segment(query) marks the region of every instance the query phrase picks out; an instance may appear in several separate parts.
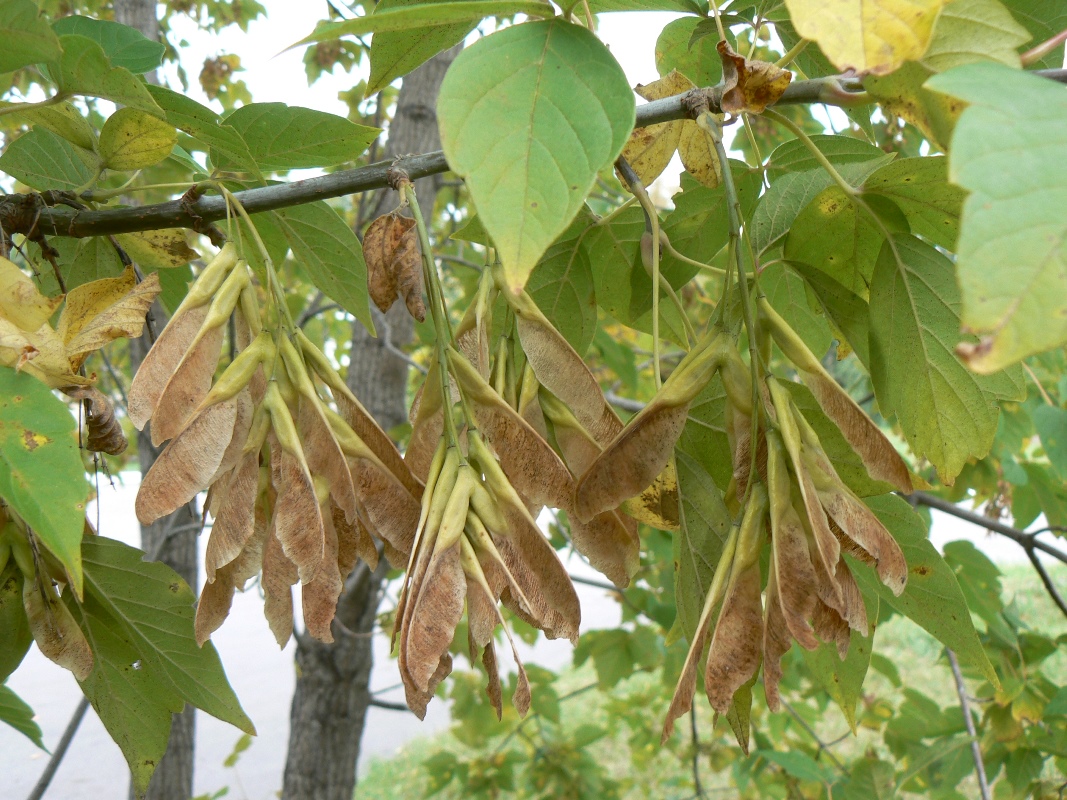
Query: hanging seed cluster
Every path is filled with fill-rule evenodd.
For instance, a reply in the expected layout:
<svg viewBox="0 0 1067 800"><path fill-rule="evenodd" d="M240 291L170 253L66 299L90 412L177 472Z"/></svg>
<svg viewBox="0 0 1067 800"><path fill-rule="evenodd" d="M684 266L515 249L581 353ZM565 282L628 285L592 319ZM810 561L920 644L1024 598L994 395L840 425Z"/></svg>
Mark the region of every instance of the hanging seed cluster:
<svg viewBox="0 0 1067 800"><path fill-rule="evenodd" d="M196 613L196 637L202 643L226 618L235 592L260 573L268 623L282 646L293 631L292 585L302 583L302 617L310 635L332 642L330 627L344 580L360 557L373 565L379 557L372 532L395 564L407 556L419 511L420 487L389 440L352 395L323 354L300 331L262 330L260 309L248 266L228 244L200 275L141 366L129 390L130 417L140 429L150 421L152 440L168 443L141 484L136 503L137 517L147 524L191 501L200 491L208 491L207 507L215 518L206 550L206 582ZM232 320L237 356L215 380L226 328Z"/></svg>

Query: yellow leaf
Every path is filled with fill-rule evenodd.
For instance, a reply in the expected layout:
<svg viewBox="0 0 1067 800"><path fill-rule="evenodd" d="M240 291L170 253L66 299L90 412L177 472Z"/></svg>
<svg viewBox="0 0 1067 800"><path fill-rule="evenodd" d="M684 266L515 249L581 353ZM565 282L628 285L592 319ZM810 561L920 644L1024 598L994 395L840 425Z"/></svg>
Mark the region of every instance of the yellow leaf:
<svg viewBox="0 0 1067 800"><path fill-rule="evenodd" d="M127 107L118 110L105 123L101 131L98 152L107 168L121 171L141 169L158 163L169 155L177 141L176 130L167 123L140 110Z"/></svg>
<svg viewBox="0 0 1067 800"><path fill-rule="evenodd" d="M862 74L884 75L898 69L906 60L917 60L923 56L931 39L935 21L946 0L785 0L797 32L803 37L816 41L830 61L841 71L853 69Z"/></svg>
<svg viewBox="0 0 1067 800"><path fill-rule="evenodd" d="M88 381L71 370L62 341L51 327L46 324L34 331L25 331L0 316L0 364L27 372L53 388L70 385L85 385Z"/></svg>
<svg viewBox="0 0 1067 800"><path fill-rule="evenodd" d="M0 257L0 317L5 318L24 331L35 331L42 325L47 323L55 310L62 301L62 297L50 298L43 296L38 290L32 279L17 266L5 258Z"/></svg>
<svg viewBox="0 0 1067 800"><path fill-rule="evenodd" d="M143 268L150 270L182 266L201 256L188 245L183 231L178 229L159 230L115 235L116 239L132 260Z"/></svg>
<svg viewBox="0 0 1067 800"><path fill-rule="evenodd" d="M683 125L683 121L673 121L634 129L621 155L631 166L642 182L646 186L656 179L668 165L677 147ZM649 84L636 86L634 91L644 99L649 101L670 97L695 88L694 83L673 69L669 74Z"/></svg>
<svg viewBox="0 0 1067 800"><path fill-rule="evenodd" d="M721 183L721 166L712 138L693 121L688 120L682 123L682 129L678 147L679 155L686 170L704 186L714 189Z"/></svg>
<svg viewBox="0 0 1067 800"><path fill-rule="evenodd" d="M96 280L77 287L67 295L67 302L60 319L58 329L59 337L65 346L72 370L77 371L87 356L117 338L140 336L146 312L161 290L158 274L152 274L137 285L132 268L128 268L121 277Z"/></svg>

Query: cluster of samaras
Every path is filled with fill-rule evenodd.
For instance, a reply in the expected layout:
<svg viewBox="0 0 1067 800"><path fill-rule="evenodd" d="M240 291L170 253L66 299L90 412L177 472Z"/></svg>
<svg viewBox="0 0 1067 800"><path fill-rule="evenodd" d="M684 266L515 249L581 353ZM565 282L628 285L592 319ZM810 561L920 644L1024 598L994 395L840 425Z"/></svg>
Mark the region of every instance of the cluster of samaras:
<svg viewBox="0 0 1067 800"><path fill-rule="evenodd" d="M374 565L381 551L396 566L407 565L393 633L409 704L420 716L452 664L449 647L466 611L471 661L480 657L489 675L488 693L499 714L502 699L494 642L502 605L552 638L577 639L581 608L561 561L534 520L543 506L567 510L574 547L619 586L626 586L639 566L638 520L665 529L677 528L677 490L672 455L694 399L716 372L722 376L729 399L727 416L735 467L728 501L739 518L717 567L666 728L691 705L697 665L718 611L704 674L710 702L719 712L728 711L735 691L755 675L762 660L769 704L776 707L780 660L794 638L807 649L829 640L846 652L850 630L867 631L866 610L842 551L873 564L891 590L902 591L907 572L901 550L880 522L837 476L816 435L774 377L767 377L755 388L731 338L715 327L683 360L650 404L624 427L584 362L525 293L515 294L488 268L460 325L438 347L411 414L412 437L403 459L318 349L298 331L263 330L249 269L229 246L204 270L143 364L130 391L130 417L141 427L151 418L153 441L171 440L145 479L136 506L144 523L170 512L206 489L214 520L206 555L207 580L196 615L196 636L203 642L225 619L235 592L260 572L266 616L279 642L285 643L293 629L292 585L301 582L304 624L311 635L327 641L342 583L360 557ZM763 305L761 320L876 478L910 491L910 472L887 440L769 306ZM232 316L237 356L215 381L225 328ZM491 343L492 310L499 296L505 300L504 336ZM521 664L513 703L522 714L529 706L529 687ZM772 548L769 582L762 588L758 555L765 544ZM760 431L752 448L752 422Z"/></svg>

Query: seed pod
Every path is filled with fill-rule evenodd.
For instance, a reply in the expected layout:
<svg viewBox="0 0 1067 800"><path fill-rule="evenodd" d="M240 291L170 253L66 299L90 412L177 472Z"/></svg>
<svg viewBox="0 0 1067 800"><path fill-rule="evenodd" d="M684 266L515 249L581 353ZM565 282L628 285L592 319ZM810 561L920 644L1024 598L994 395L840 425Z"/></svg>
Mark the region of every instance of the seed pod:
<svg viewBox="0 0 1067 800"><path fill-rule="evenodd" d="M52 587L51 582L41 576L35 577L34 572L24 570L23 602L30 631L42 654L57 664L72 672L79 681L85 681L93 670L94 660L92 652L84 635L67 606Z"/></svg>

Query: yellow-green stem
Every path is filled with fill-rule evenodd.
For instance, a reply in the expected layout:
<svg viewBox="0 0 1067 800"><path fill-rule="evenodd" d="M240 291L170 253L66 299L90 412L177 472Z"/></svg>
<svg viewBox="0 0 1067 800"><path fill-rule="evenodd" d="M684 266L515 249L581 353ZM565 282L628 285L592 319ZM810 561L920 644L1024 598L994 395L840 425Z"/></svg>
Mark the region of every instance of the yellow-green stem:
<svg viewBox="0 0 1067 800"><path fill-rule="evenodd" d="M775 66L783 68L789 64L807 48L811 40L802 38L788 51L777 61L775 62Z"/></svg>
<svg viewBox="0 0 1067 800"><path fill-rule="evenodd" d="M67 99L68 95L59 93L43 101L28 103L16 103L6 106L0 107L0 116L45 108L55 105Z"/></svg>

